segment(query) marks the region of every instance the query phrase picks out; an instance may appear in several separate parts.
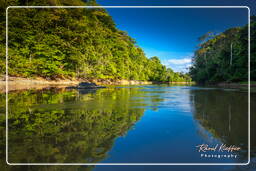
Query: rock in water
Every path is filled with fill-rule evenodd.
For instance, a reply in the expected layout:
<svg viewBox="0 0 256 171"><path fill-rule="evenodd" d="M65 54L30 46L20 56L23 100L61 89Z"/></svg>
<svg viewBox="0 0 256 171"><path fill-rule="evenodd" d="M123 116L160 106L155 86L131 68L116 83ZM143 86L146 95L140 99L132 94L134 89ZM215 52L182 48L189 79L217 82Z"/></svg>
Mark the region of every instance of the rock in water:
<svg viewBox="0 0 256 171"><path fill-rule="evenodd" d="M97 86L95 83L83 82L81 82L81 84L80 82L78 86L84 86L88 87Z"/></svg>
<svg viewBox="0 0 256 171"><path fill-rule="evenodd" d="M106 88L103 86L99 86L94 83L85 82L81 82L81 84L80 82L77 88L82 89L87 89L102 88Z"/></svg>

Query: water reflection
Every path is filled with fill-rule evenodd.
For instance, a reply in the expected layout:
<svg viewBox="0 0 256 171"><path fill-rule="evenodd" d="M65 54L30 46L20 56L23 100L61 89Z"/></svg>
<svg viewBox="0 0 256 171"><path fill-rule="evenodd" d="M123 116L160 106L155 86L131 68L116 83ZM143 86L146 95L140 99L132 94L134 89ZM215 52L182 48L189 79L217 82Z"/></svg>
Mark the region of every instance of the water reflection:
<svg viewBox="0 0 256 171"><path fill-rule="evenodd" d="M72 91L59 91L55 90L35 91L27 91L20 93L9 94L9 162L14 163L58 163L93 163L98 162L106 157L106 152L110 150L116 137L123 136L138 119L143 115L144 108L135 108L132 106L145 105L141 102L134 102L131 97L140 96L146 92L139 91L135 88L131 89L101 89L96 92Z"/></svg>
<svg viewBox="0 0 256 171"><path fill-rule="evenodd" d="M215 138L228 145L234 145L238 146L242 148L241 155L243 160L247 161L248 155L247 151L248 149L248 96L246 92L232 91L227 91L218 89L206 90L191 90L191 100L194 105L194 116L200 124L199 126L199 130L203 128L203 131L201 131L201 134L204 138L206 142L212 142L212 137ZM204 130L207 130L210 134L205 133Z"/></svg>
<svg viewBox="0 0 256 171"><path fill-rule="evenodd" d="M106 89L77 91L77 90L52 89L44 90L31 90L19 92L13 92L9 94L9 162L26 163L57 163L74 163L115 162L119 159L123 162L134 162L146 160L160 162L208 162L210 161L203 161L193 147L201 142L214 143L219 142L242 147L243 151L239 154L240 158L238 162L243 162L247 160L247 130L248 112L247 93L236 91L226 91L219 89L184 86L152 85L148 86L110 87ZM5 101L4 95L0 93L0 129L1 137L4 137L5 129L5 119L4 115ZM1 165L5 160L5 140L0 141ZM136 152L136 158L131 158L127 154L132 151ZM148 151L147 147L151 148L152 154L145 156L144 150ZM255 108L255 95L252 95L251 106ZM173 151L178 150L186 155L177 156ZM255 150L255 138L252 142L252 151ZM48 167L37 167L36 169L47 170ZM143 152L139 153L133 150L137 148ZM256 113L252 111L252 120ZM121 140L117 138L125 137ZM21 166L15 168L25 168Z"/></svg>

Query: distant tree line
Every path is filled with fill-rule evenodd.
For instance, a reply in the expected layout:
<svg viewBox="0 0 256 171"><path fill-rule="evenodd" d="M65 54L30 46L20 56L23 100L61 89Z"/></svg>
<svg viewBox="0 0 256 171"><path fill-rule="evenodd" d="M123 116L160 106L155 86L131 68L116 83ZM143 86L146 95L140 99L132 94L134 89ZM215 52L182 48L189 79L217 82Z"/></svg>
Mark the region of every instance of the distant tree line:
<svg viewBox="0 0 256 171"><path fill-rule="evenodd" d="M193 64L190 70L190 74L193 80L199 83L207 84L223 82L241 82L248 81L248 25L242 27L238 27L229 29L224 32L219 34L215 34L210 32L203 36L199 38L200 42L198 49L195 51L193 59ZM251 33L250 37L251 39L250 72L252 81L256 81L256 22L256 17L252 15L250 26Z"/></svg>
<svg viewBox="0 0 256 171"><path fill-rule="evenodd" d="M8 13L9 19L9 38L8 42L9 46L9 75L23 77L41 77L50 79L75 78L87 79L91 78L100 79L119 79L136 80L169 81L178 82L185 81L191 81L190 75L174 72L173 70L162 65L158 57L153 57L148 59L142 49L137 45L135 40L129 36L126 32L117 29L112 17L107 13L105 9L15 9L10 8ZM5 8L10 5L97 5L96 1L90 0L86 1L78 0L15 0L5 1L1 0L0 7L1 16L0 17L0 26L1 32L0 41L1 45L0 54L0 74L5 73Z"/></svg>

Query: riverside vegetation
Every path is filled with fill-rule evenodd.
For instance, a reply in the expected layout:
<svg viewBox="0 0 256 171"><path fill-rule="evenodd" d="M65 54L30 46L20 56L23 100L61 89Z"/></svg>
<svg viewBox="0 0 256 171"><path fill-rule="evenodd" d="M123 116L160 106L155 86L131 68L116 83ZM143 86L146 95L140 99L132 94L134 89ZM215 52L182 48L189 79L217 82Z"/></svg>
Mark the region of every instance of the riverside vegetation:
<svg viewBox="0 0 256 171"><path fill-rule="evenodd" d="M187 74L175 72L173 70L162 65L158 57L147 58L141 48L137 45L135 40L129 36L127 32L122 31L116 28L116 25L105 9L90 9L86 8L80 9L14 9L10 8L8 11L9 23L9 29L8 33L9 37L9 75L28 78L40 77L50 79L89 79L132 80L170 82L190 82L192 78ZM7 1L1 2L1 11L0 22L1 36L0 41L1 45L0 54L0 74L5 73L5 8L10 5L39 5L43 6L50 5L82 5L98 5L95 1L91 0L86 1L78 0L32 0L30 1L18 0Z"/></svg>
<svg viewBox="0 0 256 171"><path fill-rule="evenodd" d="M214 84L222 82L247 82L248 78L248 26L232 28L217 34L210 32L200 38L200 43L194 54L192 65L188 74L175 72L170 68L166 68L161 62L158 57L147 58L141 48L137 45L135 40L128 35L128 33L117 29L115 23L105 9L9 9L9 75L28 78L40 77L54 80L57 79L80 79L133 80L167 82L189 82L192 80L198 83L207 84ZM98 4L93 0L81 1L83 0L45 0L34 0L30 1L20 0L5 1L0 3L0 28L1 32L0 43L0 75L5 73L5 8L10 5L92 5L97 6ZM256 43L251 43L251 80L256 81ZM255 41L256 35L256 16L251 16L251 42Z"/></svg>
<svg viewBox="0 0 256 171"><path fill-rule="evenodd" d="M52 89L16 91L10 92L8 96L8 150L9 162L25 163L48 162L70 163L101 162L105 163L144 162L168 162L173 161L182 162L186 161L203 162L197 151L192 148L199 142L219 142L243 147L238 161L231 159L223 162L231 163L247 161L247 138L248 118L246 114L248 109L247 93L240 91L235 91L206 88L162 85L144 85L142 86L110 86L105 89ZM165 81L191 81L190 76L186 74L176 73L162 65L159 59L155 57L148 59L141 48L137 46L135 41L124 32L117 29L114 22L104 9L9 9L9 75L16 77L58 79L114 79ZM245 81L246 75L242 77L236 74L239 79L229 79L232 77L206 77L205 73L212 73L210 65L214 58L218 59L216 66L224 70L230 66L244 73L247 68L247 63L243 63L237 68L240 59L247 62L246 50L247 46L246 27L237 28L242 40L236 39L240 44L233 43L233 54L232 65L228 63L230 55L228 37L222 37L222 42L216 37L227 34L226 32L206 38L195 53L193 65L190 73L193 79L201 83L228 81ZM95 1L65 0L13 0L1 1L0 15L1 29L0 44L0 65L1 74L5 73L5 32L5 7L9 5L97 5ZM2 139L0 139L0 170L74 170L75 168L83 170L90 169L83 166L34 166L6 166L5 161L5 109L6 95L0 92L0 132ZM255 92L251 97L252 115L255 111ZM216 52L221 51L215 56L209 56L207 52ZM252 45L252 62L255 54L255 45ZM206 49L206 56L199 53L200 49ZM234 47L239 45L241 53L236 52ZM174 153L175 149L181 150L178 156ZM221 44L210 44L214 39ZM255 147L255 139L252 139L252 147ZM252 148L253 155L255 159L255 148ZM234 78L231 71L226 72ZM206 59L207 63L203 63L202 59ZM251 29L254 36L256 32ZM256 73L252 71L252 76Z"/></svg>
<svg viewBox="0 0 256 171"><path fill-rule="evenodd" d="M195 51L193 59L193 64L190 70L190 74L192 77L192 79L198 83L209 84L213 84L221 82L248 82L248 25L241 27L231 28L222 33L216 34L210 32L198 39L201 41L197 50ZM256 17L252 15L250 24L251 36L250 34L251 42L251 52L250 59L251 65L250 69L251 75L251 80L256 82L256 43L255 45L256 37Z"/></svg>

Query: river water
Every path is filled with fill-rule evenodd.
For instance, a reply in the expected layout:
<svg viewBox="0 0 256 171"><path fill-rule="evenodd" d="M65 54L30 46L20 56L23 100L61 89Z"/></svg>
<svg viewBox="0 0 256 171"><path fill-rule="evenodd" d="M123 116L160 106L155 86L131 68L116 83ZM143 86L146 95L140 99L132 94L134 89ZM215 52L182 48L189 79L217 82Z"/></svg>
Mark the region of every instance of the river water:
<svg viewBox="0 0 256 171"><path fill-rule="evenodd" d="M57 89L29 90L9 93L8 132L8 162L13 163L246 163L248 159L248 92L231 89L210 88L191 86L149 85L141 86L116 86L95 90L75 90ZM0 93L1 126L1 135L5 135L5 95ZM1 163L4 163L4 153L5 142L2 138L1 145ZM255 95L251 94L251 106L255 106ZM199 145L207 146L213 150L205 149L200 151ZM226 151L226 147L233 147L234 151ZM255 142L252 142L252 151L255 152ZM86 168L92 171L93 168Z"/></svg>

